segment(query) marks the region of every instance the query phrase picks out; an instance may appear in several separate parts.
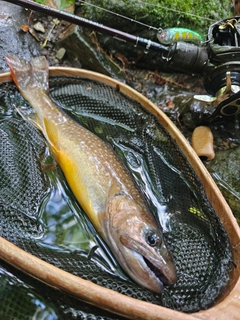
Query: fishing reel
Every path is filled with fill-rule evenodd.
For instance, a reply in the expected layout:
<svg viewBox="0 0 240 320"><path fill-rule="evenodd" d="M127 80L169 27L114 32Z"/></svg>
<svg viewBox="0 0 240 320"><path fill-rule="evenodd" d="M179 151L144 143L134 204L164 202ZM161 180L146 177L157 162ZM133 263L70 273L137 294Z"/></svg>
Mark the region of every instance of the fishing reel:
<svg viewBox="0 0 240 320"><path fill-rule="evenodd" d="M207 44L208 60L203 72L204 78L204 86L209 95L195 95L194 98L198 100L206 102L210 104L214 107L214 111L207 120L208 123L234 116L240 112L240 17L236 17L222 20L211 25L208 31Z"/></svg>
<svg viewBox="0 0 240 320"><path fill-rule="evenodd" d="M240 112L240 16L225 19L212 24L209 28L206 41L201 40L198 34L190 30L177 28L163 30L158 35L159 42L163 45L168 45L168 52L161 55L163 59L169 67L180 72L196 74L203 74L204 78L204 86L208 94L206 95L195 95L194 98L212 105L214 107L214 111L207 121L208 123L223 118L234 116Z"/></svg>
<svg viewBox="0 0 240 320"><path fill-rule="evenodd" d="M203 101L213 106L213 110L214 110L208 118L201 122L200 126L195 128L192 135L192 146L200 158L207 160L213 159L215 155L213 145L213 136L209 125L214 122L224 121L240 113L240 16L228 19L222 20L211 25L208 31L207 45L208 59L207 63L203 71L204 81L204 86L209 95L195 95L194 98L198 100Z"/></svg>

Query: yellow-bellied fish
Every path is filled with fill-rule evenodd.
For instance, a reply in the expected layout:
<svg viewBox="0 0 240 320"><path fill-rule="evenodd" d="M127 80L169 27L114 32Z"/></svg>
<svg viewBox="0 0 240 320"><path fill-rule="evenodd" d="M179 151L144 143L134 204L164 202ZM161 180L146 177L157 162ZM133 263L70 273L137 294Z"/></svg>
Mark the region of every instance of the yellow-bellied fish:
<svg viewBox="0 0 240 320"><path fill-rule="evenodd" d="M146 205L130 174L119 160L111 148L102 140L69 117L52 101L48 94L48 63L45 57L35 57L29 63L16 57L7 56L6 58L13 79L23 97L27 100L36 112L36 119L30 121L41 130L49 144L51 152L59 164L77 200L88 216L99 233L108 245L116 259L128 275L139 284L157 293L161 293L165 284L170 285L176 282L176 270L171 256L164 241L162 232Z"/></svg>

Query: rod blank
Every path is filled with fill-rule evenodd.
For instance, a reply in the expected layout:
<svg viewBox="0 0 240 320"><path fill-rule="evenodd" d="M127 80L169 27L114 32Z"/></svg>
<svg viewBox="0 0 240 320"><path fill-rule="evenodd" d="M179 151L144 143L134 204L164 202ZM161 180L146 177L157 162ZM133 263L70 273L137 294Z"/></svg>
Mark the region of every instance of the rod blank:
<svg viewBox="0 0 240 320"><path fill-rule="evenodd" d="M136 46L144 47L148 50L149 49L158 50L162 52L169 52L169 47L160 44L151 40L139 37L123 32L119 30L108 27L104 25L69 13L59 10L52 8L48 6L37 3L30 0L2 0L4 1L18 5L29 9L53 16L60 19L64 20L77 25L82 26L101 33L106 34L121 40L132 43Z"/></svg>

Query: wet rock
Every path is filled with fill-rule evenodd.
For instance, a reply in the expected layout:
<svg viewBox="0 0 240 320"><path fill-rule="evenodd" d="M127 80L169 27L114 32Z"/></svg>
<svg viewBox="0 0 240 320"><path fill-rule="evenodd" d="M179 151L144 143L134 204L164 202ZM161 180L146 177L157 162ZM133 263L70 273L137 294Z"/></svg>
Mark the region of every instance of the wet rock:
<svg viewBox="0 0 240 320"><path fill-rule="evenodd" d="M30 60L34 56L38 56L40 53L40 45L36 41L30 34L25 32L21 30L21 25L27 23L27 19L30 12L18 6L4 2L5 1L0 1L1 12L0 15L0 62L1 60L0 69L0 73L9 70L5 61L5 55L16 55L20 57L24 57L25 59Z"/></svg>
<svg viewBox="0 0 240 320"><path fill-rule="evenodd" d="M194 130L194 128L206 122L213 112L214 110L213 106L207 104L198 100L194 99L194 95L193 92L191 93L187 93L184 95L179 93L179 94L176 99L175 103L177 103L179 115L179 117L183 126L191 130Z"/></svg>
<svg viewBox="0 0 240 320"><path fill-rule="evenodd" d="M33 28L37 31L44 33L45 33L46 29L45 31L44 25L40 22L36 22L33 26Z"/></svg>
<svg viewBox="0 0 240 320"><path fill-rule="evenodd" d="M64 35L61 40L57 43L57 47L65 47L69 62L75 67L79 67L90 70L98 72L118 79L124 80L125 74L120 71L119 67L109 60L106 56L101 50L97 43L91 40L91 34L83 31L81 27L76 26L72 26Z"/></svg>
<svg viewBox="0 0 240 320"><path fill-rule="evenodd" d="M226 200L230 206L239 224L240 224L240 169L239 171L240 165L240 145L238 147L231 149L220 151L216 154L215 159L205 165L213 177L219 188L223 194Z"/></svg>
<svg viewBox="0 0 240 320"><path fill-rule="evenodd" d="M66 49L64 48L60 48L57 52L55 58L58 58L56 59L61 60L64 56L66 52Z"/></svg>

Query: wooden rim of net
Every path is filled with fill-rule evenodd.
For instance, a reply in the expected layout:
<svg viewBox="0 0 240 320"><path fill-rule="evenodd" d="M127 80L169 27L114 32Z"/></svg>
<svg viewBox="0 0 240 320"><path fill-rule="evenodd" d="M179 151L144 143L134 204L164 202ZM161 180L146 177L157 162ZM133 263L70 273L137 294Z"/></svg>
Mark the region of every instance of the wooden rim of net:
<svg viewBox="0 0 240 320"><path fill-rule="evenodd" d="M231 275L231 280L214 307L206 310L190 314L186 314L163 307L131 298L106 288L100 286L64 271L26 252L4 239L0 237L0 258L18 269L51 286L69 293L82 300L88 303L130 319L146 320L147 319L157 320L164 319L180 320L213 319L225 319L227 314L227 319L239 319L240 309L240 229L229 207L211 176L188 142L168 117L148 99L130 87L118 81L104 75L94 72L81 69L58 67L50 67L50 76L77 76L101 82L115 88L130 98L138 102L147 110L154 115L175 141L195 171L196 174L202 183L209 201L215 210L227 232L230 240L234 261L236 265ZM4 73L0 75L0 83L11 81L10 73Z"/></svg>

